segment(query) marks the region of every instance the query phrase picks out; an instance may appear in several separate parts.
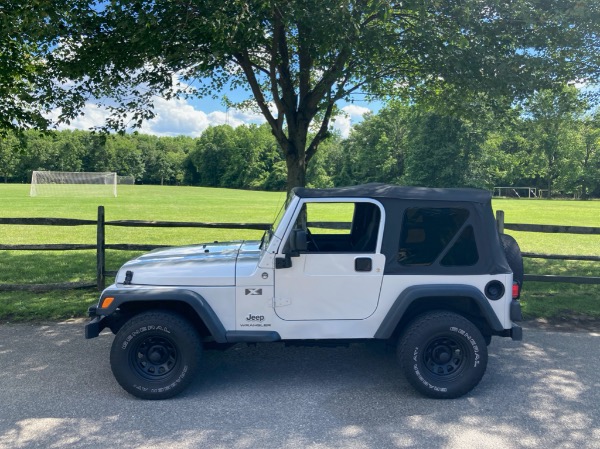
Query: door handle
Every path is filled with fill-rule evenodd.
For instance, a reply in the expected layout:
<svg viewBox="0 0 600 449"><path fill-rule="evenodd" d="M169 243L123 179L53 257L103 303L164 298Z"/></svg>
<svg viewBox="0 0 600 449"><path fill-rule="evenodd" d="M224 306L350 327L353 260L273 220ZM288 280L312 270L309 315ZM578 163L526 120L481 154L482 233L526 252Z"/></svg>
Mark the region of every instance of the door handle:
<svg viewBox="0 0 600 449"><path fill-rule="evenodd" d="M372 259L369 257L359 257L355 259L355 271L358 272L368 272L372 271Z"/></svg>

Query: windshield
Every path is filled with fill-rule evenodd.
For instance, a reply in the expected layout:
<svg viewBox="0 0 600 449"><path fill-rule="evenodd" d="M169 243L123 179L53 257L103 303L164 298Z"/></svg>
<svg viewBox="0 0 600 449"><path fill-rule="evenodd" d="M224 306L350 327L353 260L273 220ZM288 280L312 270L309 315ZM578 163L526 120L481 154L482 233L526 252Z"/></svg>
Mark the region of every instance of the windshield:
<svg viewBox="0 0 600 449"><path fill-rule="evenodd" d="M278 211L274 220L271 227L271 231L274 231L278 226L281 220L286 209L286 205L291 203L295 197L295 194L291 196L289 202L283 201L281 206Z"/></svg>
<svg viewBox="0 0 600 449"><path fill-rule="evenodd" d="M263 249L267 248L270 242L272 237L275 230L279 224L282 218L286 208L286 201L282 201L282 205L280 206L278 211L273 222L268 230L266 230L262 237L261 241L260 248ZM295 196L293 194L289 201L291 202Z"/></svg>

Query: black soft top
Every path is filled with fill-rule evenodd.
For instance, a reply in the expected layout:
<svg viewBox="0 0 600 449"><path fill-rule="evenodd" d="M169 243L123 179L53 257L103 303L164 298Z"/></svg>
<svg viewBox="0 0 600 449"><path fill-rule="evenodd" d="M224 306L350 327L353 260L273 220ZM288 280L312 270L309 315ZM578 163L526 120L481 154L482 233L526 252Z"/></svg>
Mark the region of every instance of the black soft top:
<svg viewBox="0 0 600 449"><path fill-rule="evenodd" d="M491 205L492 196L489 191L477 189L457 188L429 188L397 186L378 183L372 183L361 185L338 188L318 189L294 188L292 193L301 198L313 199L326 198L365 198L378 200L386 210L386 222L381 249L382 254L386 255L386 265L383 274L396 275L482 275L510 273L510 268L504 255ZM446 267L437 262L429 265L420 265L408 266L400 264L398 255L400 238L406 209L417 207L447 208L456 206L448 203L460 203L460 207L469 210L469 217L464 226L473 228L477 244L478 260L473 266L458 266Z"/></svg>
<svg viewBox="0 0 600 449"><path fill-rule="evenodd" d="M481 203L486 203L491 201L492 196L489 191L479 189L463 188L434 188L410 187L391 185L380 183L371 183L355 186L335 188L317 189L313 189L297 187L293 189L293 193L300 198L333 198L337 197L344 198L348 197L367 198L382 198L415 200L456 201L463 201Z"/></svg>

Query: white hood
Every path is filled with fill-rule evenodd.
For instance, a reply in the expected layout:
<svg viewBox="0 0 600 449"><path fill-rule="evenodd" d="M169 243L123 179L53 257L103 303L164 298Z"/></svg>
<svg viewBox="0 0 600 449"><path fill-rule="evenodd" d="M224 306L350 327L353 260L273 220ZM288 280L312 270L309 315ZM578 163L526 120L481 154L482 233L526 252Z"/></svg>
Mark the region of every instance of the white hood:
<svg viewBox="0 0 600 449"><path fill-rule="evenodd" d="M236 260L242 254L246 265L249 258L258 263L259 256L258 242L244 242L240 241L208 244L162 249L156 250L125 263L118 272L116 279L116 284L124 284L127 271L132 272L131 285L189 286L231 286L235 285Z"/></svg>

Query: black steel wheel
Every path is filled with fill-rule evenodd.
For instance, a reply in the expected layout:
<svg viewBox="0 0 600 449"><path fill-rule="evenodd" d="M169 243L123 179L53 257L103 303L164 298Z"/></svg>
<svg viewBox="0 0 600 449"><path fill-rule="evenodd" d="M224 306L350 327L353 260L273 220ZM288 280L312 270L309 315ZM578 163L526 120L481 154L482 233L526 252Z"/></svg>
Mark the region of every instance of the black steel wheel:
<svg viewBox="0 0 600 449"><path fill-rule="evenodd" d="M424 395L435 398L455 398L463 395L472 390L481 380L487 365L487 348L486 341L477 327L467 319L453 312L435 311L419 316L410 324L400 339L398 346L398 354L404 373L411 384Z"/></svg>
<svg viewBox="0 0 600 449"><path fill-rule="evenodd" d="M465 346L462 341L452 337L446 336L436 336L426 343L423 352L423 362L425 366L431 374L442 377L447 380L456 377L460 375L465 366L466 353L468 349Z"/></svg>
<svg viewBox="0 0 600 449"><path fill-rule="evenodd" d="M158 380L167 376L177 367L179 355L176 345L168 338L161 336L150 336L140 340L130 352L130 363L139 375L150 380Z"/></svg>
<svg viewBox="0 0 600 449"><path fill-rule="evenodd" d="M184 390L193 379L198 369L202 348L199 336L195 328L181 316L167 311L150 311L135 316L121 327L114 340L111 350L111 368L116 379L124 389L135 396L146 399L164 399L174 396Z"/></svg>

